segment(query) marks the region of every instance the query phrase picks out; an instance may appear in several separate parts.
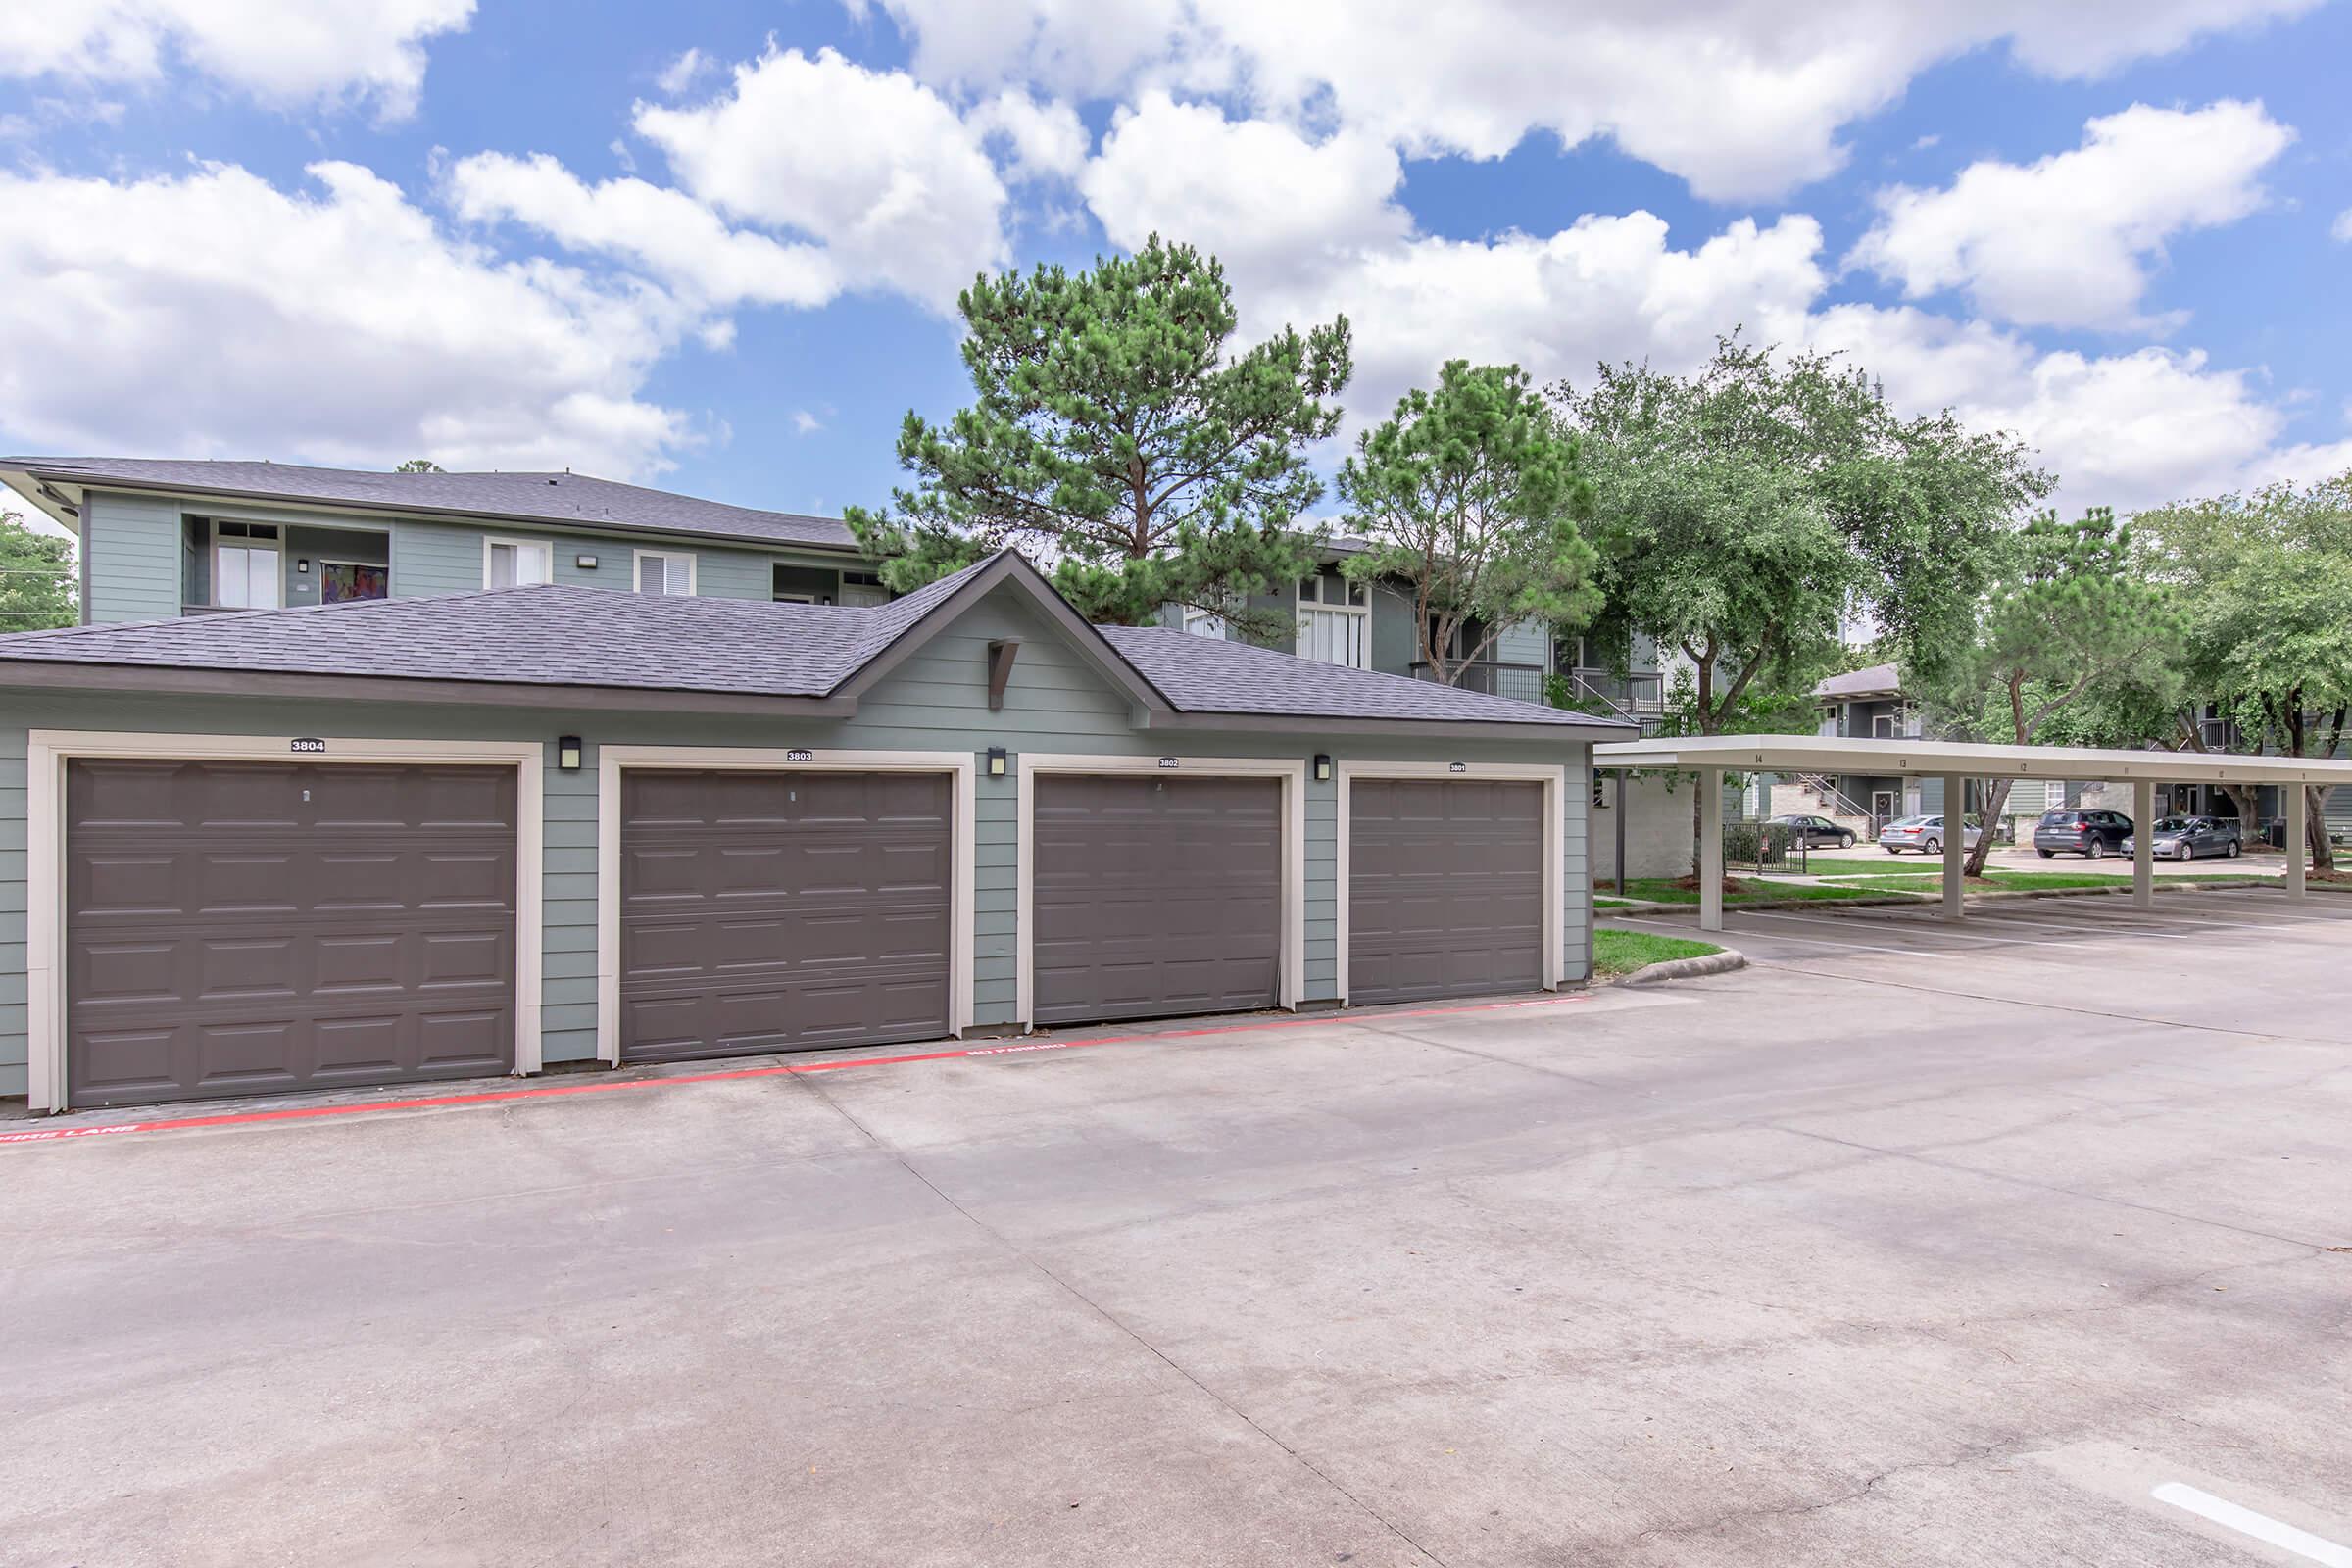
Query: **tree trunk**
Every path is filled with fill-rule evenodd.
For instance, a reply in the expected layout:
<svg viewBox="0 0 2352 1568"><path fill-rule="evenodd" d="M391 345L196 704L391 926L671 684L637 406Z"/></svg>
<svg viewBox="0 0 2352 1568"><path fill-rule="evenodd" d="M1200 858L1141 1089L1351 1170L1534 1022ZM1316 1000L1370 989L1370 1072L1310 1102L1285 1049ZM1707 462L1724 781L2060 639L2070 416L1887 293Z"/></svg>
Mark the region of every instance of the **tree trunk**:
<svg viewBox="0 0 2352 1568"><path fill-rule="evenodd" d="M2324 813L2327 798L2329 792L2329 786L2304 786L2306 793L2307 808L2306 812L2307 848L2311 870L2324 875L2331 875L2333 871L2332 847Z"/></svg>
<svg viewBox="0 0 2352 1568"><path fill-rule="evenodd" d="M1985 807L1981 813L1984 820L1981 837L1975 849L1969 853L1963 874L1971 878L1982 878L1995 836L1994 829L2004 809L2012 783L2007 777L1995 777L1986 781ZM1955 829L1951 803L1946 802L1945 832L1965 831L1965 791Z"/></svg>
<svg viewBox="0 0 2352 1568"><path fill-rule="evenodd" d="M2261 824L2259 789L2228 783L2221 786L2226 796L2230 799L2236 810L2242 839L2259 829Z"/></svg>

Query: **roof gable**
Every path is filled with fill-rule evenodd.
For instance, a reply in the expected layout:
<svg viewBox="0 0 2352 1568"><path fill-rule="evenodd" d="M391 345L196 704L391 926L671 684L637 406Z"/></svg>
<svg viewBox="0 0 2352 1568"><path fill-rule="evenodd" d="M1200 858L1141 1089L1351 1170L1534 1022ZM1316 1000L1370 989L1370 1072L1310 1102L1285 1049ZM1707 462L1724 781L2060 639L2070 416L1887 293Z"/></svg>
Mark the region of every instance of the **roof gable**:
<svg viewBox="0 0 2352 1568"><path fill-rule="evenodd" d="M550 585L0 635L0 685L93 685L97 670L117 672L106 684L152 690L235 688L233 678L365 682L375 697L430 690L435 701L495 688L521 702L534 690L674 694L852 711L860 696L992 593L1017 595L1143 715L1264 721L1290 718L1378 724L1462 723L1540 728L1622 728L1616 721L1160 628L1097 627L1084 620L1028 561L1009 549L882 607L843 607L652 595Z"/></svg>

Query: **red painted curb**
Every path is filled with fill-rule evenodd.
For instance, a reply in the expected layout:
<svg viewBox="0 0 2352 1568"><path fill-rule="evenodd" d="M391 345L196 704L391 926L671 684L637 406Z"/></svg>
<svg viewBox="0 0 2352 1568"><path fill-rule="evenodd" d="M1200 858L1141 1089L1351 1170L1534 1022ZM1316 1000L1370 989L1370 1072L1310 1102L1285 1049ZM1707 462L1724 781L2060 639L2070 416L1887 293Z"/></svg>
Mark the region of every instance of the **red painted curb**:
<svg viewBox="0 0 2352 1568"><path fill-rule="evenodd" d="M1025 1040L933 1052L829 1060L780 1063L764 1066L630 1079L610 1078L380 1102L320 1104L257 1111L72 1127L45 1127L0 1133L0 1147L213 1127L317 1119L402 1110L499 1102L559 1096L616 1092L956 1059L968 1059L1317 1026L1348 1015L1331 1012L1248 1023L1073 1040ZM1369 1017L1426 1017L1564 1004L1590 1000L1585 993L1559 997L1378 1013Z"/></svg>

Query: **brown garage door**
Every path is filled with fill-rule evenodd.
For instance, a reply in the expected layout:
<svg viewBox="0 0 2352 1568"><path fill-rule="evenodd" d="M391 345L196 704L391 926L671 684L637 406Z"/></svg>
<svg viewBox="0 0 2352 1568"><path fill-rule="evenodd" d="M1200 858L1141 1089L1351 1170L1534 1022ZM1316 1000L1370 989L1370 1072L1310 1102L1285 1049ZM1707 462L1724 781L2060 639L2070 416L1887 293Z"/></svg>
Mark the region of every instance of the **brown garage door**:
<svg viewBox="0 0 2352 1568"><path fill-rule="evenodd" d="M84 760L69 763L67 783L68 1082L71 1102L84 1106L482 1075L512 1068L514 1032L515 770L490 767Z"/></svg>
<svg viewBox="0 0 2352 1568"><path fill-rule="evenodd" d="M1258 1008L1278 1004L1281 937L1281 790L1276 779L1043 774L1037 778L1034 802L1033 965L1035 1022L1043 1024Z"/></svg>
<svg viewBox="0 0 2352 1568"><path fill-rule="evenodd" d="M620 1022L623 1059L655 1061L938 1038L950 1032L952 784L948 774L630 770L623 783Z"/></svg>
<svg viewBox="0 0 2352 1568"><path fill-rule="evenodd" d="M1361 1005L1539 989L1543 984L1543 785L1531 782L1358 779L1350 784L1348 1003Z"/></svg>

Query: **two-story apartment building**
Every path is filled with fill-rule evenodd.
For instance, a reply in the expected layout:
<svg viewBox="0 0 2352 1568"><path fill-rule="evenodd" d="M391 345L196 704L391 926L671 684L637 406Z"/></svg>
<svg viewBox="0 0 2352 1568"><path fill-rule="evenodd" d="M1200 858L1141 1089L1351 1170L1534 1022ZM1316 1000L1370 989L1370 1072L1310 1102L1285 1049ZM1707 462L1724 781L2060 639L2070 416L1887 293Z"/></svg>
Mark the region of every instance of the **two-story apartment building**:
<svg viewBox="0 0 2352 1568"><path fill-rule="evenodd" d="M381 474L255 464L11 459L0 477L82 540L86 625L0 637L0 1089L48 1109L892 1043L1194 1012L1416 1001L1561 987L1589 974L1591 745L1632 733L1624 721L1380 672L1334 628L1304 633L1313 659L1161 627L1092 627L1009 552L896 601L881 593L842 524L563 474Z"/></svg>
<svg viewBox="0 0 2352 1568"><path fill-rule="evenodd" d="M1663 708L1664 682L1655 647L1621 627L1598 626L1580 634L1560 636L1543 622L1527 621L1505 626L1474 661L1461 656L1487 642L1486 628L1474 622L1455 631L1448 665L1454 684L1466 690L1541 704L1562 694L1571 708L1611 714L1653 727ZM1250 596L1249 610L1296 625L1289 649L1299 657L1420 679L1436 679L1415 625L1419 612L1410 584L1397 580L1353 581L1343 572L1342 563L1364 550L1361 541L1339 537L1326 544L1317 571L1281 593ZM1199 610L1170 609L1164 623L1200 635L1230 637L1238 634L1221 615Z"/></svg>
<svg viewBox="0 0 2352 1568"><path fill-rule="evenodd" d="M544 583L653 593L830 605L875 605L888 598L840 520L754 510L569 473L382 473L262 463L124 460L15 460L0 478L78 537L85 620L98 624L215 612L417 597Z"/></svg>

